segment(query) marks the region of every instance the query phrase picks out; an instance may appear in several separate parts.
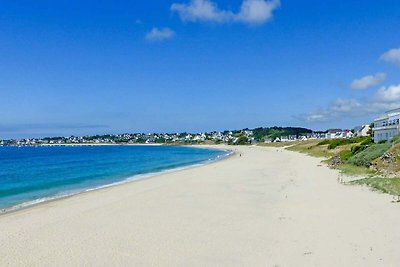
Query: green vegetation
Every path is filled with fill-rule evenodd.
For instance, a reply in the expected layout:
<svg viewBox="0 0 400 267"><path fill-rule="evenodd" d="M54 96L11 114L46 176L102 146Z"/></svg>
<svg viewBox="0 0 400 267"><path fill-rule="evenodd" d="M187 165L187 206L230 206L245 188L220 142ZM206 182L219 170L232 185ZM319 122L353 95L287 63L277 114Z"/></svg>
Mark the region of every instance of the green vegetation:
<svg viewBox="0 0 400 267"><path fill-rule="evenodd" d="M387 151L391 148L392 144L389 142L385 142L387 143L381 143L375 144L370 146L365 149L358 152L348 159L348 163L358 166L364 166L369 167L372 163L372 161L380 157Z"/></svg>
<svg viewBox="0 0 400 267"><path fill-rule="evenodd" d="M372 143L372 138L370 137L354 137L356 138L351 138L343 139L345 138L331 139L327 139L322 141L318 143L319 146L324 145L328 145L328 149L335 149L336 147L350 144L359 143Z"/></svg>
<svg viewBox="0 0 400 267"><path fill-rule="evenodd" d="M374 171L366 167L362 166L358 166L344 163L345 164L342 164L338 165L334 168L340 170L342 173L353 176L364 176L365 178L365 175L375 175L376 173L376 171Z"/></svg>
<svg viewBox="0 0 400 267"><path fill-rule="evenodd" d="M341 161L345 162L349 160L353 155L354 154L350 151L348 150L344 150L340 152L339 155Z"/></svg>
<svg viewBox="0 0 400 267"><path fill-rule="evenodd" d="M318 146L318 140L309 140L307 141L300 142L294 145L287 148L288 150L295 151L307 154L312 156L329 158L335 155L334 154L333 152L328 150L326 146Z"/></svg>
<svg viewBox="0 0 400 267"><path fill-rule="evenodd" d="M262 142L257 144L258 146L273 147L286 147L295 145L300 143L300 141L293 141L291 142L278 142L264 143Z"/></svg>
<svg viewBox="0 0 400 267"><path fill-rule="evenodd" d="M368 147L373 144L373 141L371 137L369 137L360 143L351 147L351 152L354 154L356 154L364 150Z"/></svg>
<svg viewBox="0 0 400 267"><path fill-rule="evenodd" d="M400 135L394 138L390 141L374 143L371 137L360 137L345 139L330 139L321 141L313 140L298 143L286 149L296 151L308 154L312 156L323 157L328 158L327 162L334 168L339 170L347 174L356 176L361 175L368 178L353 181L349 184L366 185L375 190L396 196L400 196L400 178L379 177L382 173L399 176L400 170Z"/></svg>
<svg viewBox="0 0 400 267"><path fill-rule="evenodd" d="M394 141L374 144L371 137L354 137L356 138L340 139L328 139L315 143L315 141L304 142L289 148L289 150L297 151L309 154L315 156L327 157L328 158L338 157L342 163L351 165L369 167L375 159L379 158L393 146L395 142L399 142L399 139L392 139Z"/></svg>
<svg viewBox="0 0 400 267"><path fill-rule="evenodd" d="M249 144L249 141L247 137L242 135L243 136L239 136L237 141L236 141L235 145L245 145Z"/></svg>
<svg viewBox="0 0 400 267"><path fill-rule="evenodd" d="M369 177L371 178L367 178L354 181L350 182L350 184L365 185L366 185L378 191L396 196L400 196L400 178L389 178L373 177Z"/></svg>
<svg viewBox="0 0 400 267"><path fill-rule="evenodd" d="M272 139L272 140L278 137L285 136L296 135L294 136L305 135L309 133L312 133L312 130L304 128L296 127L274 127L264 128L260 127L260 128L253 129L253 136L257 142L258 141L262 142L268 139Z"/></svg>

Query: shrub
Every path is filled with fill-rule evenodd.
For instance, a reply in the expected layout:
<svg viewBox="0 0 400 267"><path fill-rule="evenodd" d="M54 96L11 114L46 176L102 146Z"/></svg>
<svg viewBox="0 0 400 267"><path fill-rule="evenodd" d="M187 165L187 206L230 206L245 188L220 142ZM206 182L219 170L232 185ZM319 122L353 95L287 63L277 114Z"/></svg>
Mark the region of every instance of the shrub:
<svg viewBox="0 0 400 267"><path fill-rule="evenodd" d="M342 151L339 155L339 156L342 161L346 161L353 156L353 153L352 152L348 150L346 150Z"/></svg>
<svg viewBox="0 0 400 267"><path fill-rule="evenodd" d="M400 134L399 134L394 137L393 138L391 141L392 144L396 144L400 143Z"/></svg>
<svg viewBox="0 0 400 267"><path fill-rule="evenodd" d="M353 143L357 143L358 142L354 139L352 138L350 139L335 139L331 140L330 145L329 143L328 149L334 149L339 146L345 145Z"/></svg>
<svg viewBox="0 0 400 267"><path fill-rule="evenodd" d="M366 148L367 148L367 146L359 145L355 145L351 147L351 152L352 154L356 154L362 151Z"/></svg>
<svg viewBox="0 0 400 267"><path fill-rule="evenodd" d="M373 141L372 137L367 137L359 144L362 145L368 145L373 143Z"/></svg>
<svg viewBox="0 0 400 267"><path fill-rule="evenodd" d="M322 141L317 144L317 146L326 145L330 144L330 140L326 139Z"/></svg>
<svg viewBox="0 0 400 267"><path fill-rule="evenodd" d="M244 136L240 136L237 141L236 144L239 145L245 145L249 143L248 138Z"/></svg>
<svg viewBox="0 0 400 267"><path fill-rule="evenodd" d="M391 143L386 142L388 143L380 144L375 144L368 147L362 151L356 154L349 159L349 163L359 166L370 166L373 160L381 156L391 147Z"/></svg>
<svg viewBox="0 0 400 267"><path fill-rule="evenodd" d="M364 150L368 147L373 144L373 139L370 137L368 137L358 145L355 145L351 147L351 152L354 154L356 154Z"/></svg>
<svg viewBox="0 0 400 267"><path fill-rule="evenodd" d="M334 149L339 146L342 145L347 144L345 143L350 143L350 139L333 139L335 140L331 140L330 144L328 145L328 149Z"/></svg>
<svg viewBox="0 0 400 267"><path fill-rule="evenodd" d="M327 139L322 141L317 144L318 146L323 145L328 145L328 149L334 149L339 146L351 144L355 143L368 144L372 143L372 138L370 137L355 137L353 138L349 138Z"/></svg>

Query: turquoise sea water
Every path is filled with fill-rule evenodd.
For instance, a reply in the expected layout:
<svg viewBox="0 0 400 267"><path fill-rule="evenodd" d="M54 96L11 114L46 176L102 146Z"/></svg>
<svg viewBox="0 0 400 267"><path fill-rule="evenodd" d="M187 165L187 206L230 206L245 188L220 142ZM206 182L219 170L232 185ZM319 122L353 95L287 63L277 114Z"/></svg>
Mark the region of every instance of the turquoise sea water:
<svg viewBox="0 0 400 267"><path fill-rule="evenodd" d="M226 156L228 152L219 150L203 149L188 147L165 146L41 146L39 147L0 147L0 210L13 209L41 202L46 200L69 195L118 183L141 178L154 173L205 163Z"/></svg>

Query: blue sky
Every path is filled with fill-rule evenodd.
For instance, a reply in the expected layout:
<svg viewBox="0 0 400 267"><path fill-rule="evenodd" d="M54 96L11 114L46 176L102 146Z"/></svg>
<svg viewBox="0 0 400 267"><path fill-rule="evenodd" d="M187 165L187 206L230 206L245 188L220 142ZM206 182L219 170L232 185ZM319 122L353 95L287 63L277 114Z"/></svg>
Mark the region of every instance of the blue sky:
<svg viewBox="0 0 400 267"><path fill-rule="evenodd" d="M205 131L264 126L303 126L318 130L334 127L351 128L359 124L368 123L378 114L393 107L400 107L400 5L397 0L365 1L313 0L306 1L288 0L249 0L221 1L216 0L82 1L25 1L5 0L0 3L0 138L133 132L150 132Z"/></svg>

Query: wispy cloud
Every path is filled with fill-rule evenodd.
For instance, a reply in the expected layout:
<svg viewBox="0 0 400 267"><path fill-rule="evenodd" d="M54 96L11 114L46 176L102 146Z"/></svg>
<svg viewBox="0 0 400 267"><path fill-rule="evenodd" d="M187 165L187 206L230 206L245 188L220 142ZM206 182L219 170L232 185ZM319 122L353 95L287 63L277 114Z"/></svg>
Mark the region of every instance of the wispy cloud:
<svg viewBox="0 0 400 267"><path fill-rule="evenodd" d="M296 118L309 123L322 122L326 122L340 119L344 117L358 117L371 114L374 114L400 107L400 84L398 85L394 85L387 87L382 87L370 98L358 100L356 99L343 99L339 98L326 108L321 109L310 113L299 116Z"/></svg>
<svg viewBox="0 0 400 267"><path fill-rule="evenodd" d="M175 36L175 32L169 28L158 28L154 27L151 31L146 34L146 40L153 42L160 41L162 41L173 38Z"/></svg>
<svg viewBox="0 0 400 267"><path fill-rule="evenodd" d="M381 55L380 59L389 63L391 63L397 65L399 68L400 66L400 48L396 48L388 51Z"/></svg>
<svg viewBox="0 0 400 267"><path fill-rule="evenodd" d="M373 98L377 101L390 103L393 102L397 102L399 105L400 97L400 84L398 85L394 85L387 87L383 87L379 89L375 95L375 98Z"/></svg>
<svg viewBox="0 0 400 267"><path fill-rule="evenodd" d="M350 85L350 88L356 90L362 90L370 88L381 84L386 78L386 74L384 73L376 73L378 74L365 76L359 79L355 79Z"/></svg>
<svg viewBox="0 0 400 267"><path fill-rule="evenodd" d="M192 0L187 3L174 3L171 7L171 11L178 13L182 21L189 22L203 22L226 23L238 22L246 24L253 24L253 25L265 23L273 17L273 11L280 6L280 0L243 0L239 12L235 13L230 10L220 10L216 3L210 0Z"/></svg>

